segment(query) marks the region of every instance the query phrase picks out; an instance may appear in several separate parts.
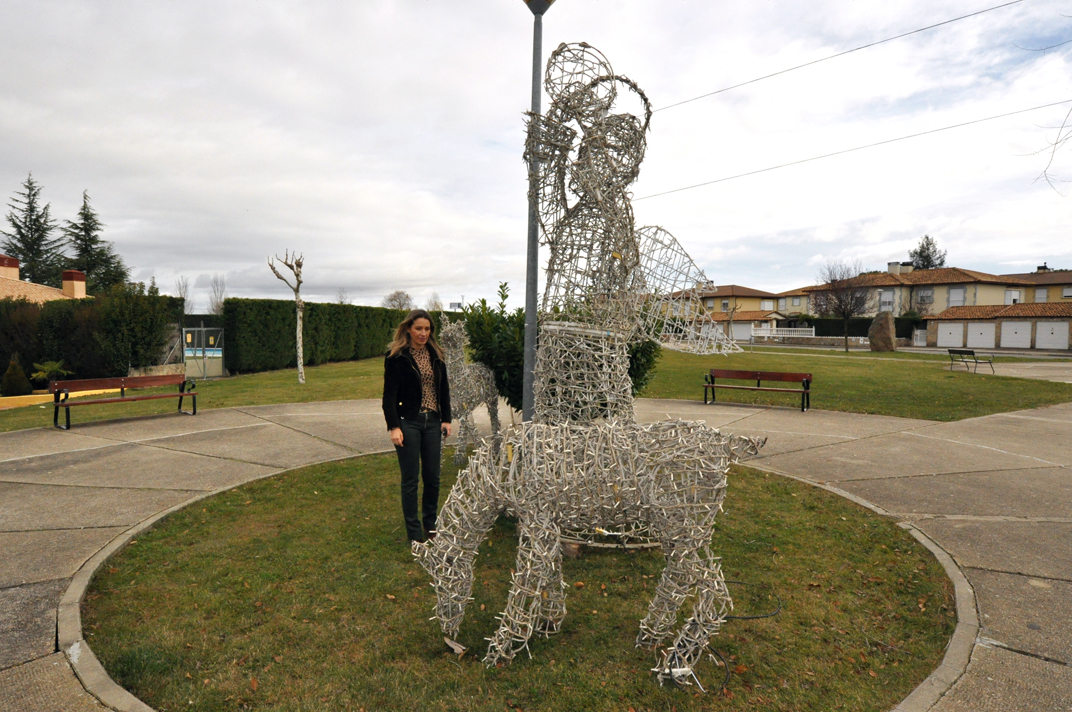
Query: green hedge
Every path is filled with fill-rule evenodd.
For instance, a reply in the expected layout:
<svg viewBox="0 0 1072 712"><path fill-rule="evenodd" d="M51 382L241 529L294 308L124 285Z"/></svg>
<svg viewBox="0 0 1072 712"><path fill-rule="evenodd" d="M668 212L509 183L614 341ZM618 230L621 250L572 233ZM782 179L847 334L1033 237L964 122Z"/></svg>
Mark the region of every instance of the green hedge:
<svg viewBox="0 0 1072 712"><path fill-rule="evenodd" d="M158 364L167 339L168 324L177 322L182 313L183 300L159 295L154 284L147 288L141 283L118 286L99 296L78 300L57 300L41 304L9 299L0 300L0 363L7 364L15 352L27 373L34 362L61 361L76 379L127 375L129 367L143 367Z"/></svg>
<svg viewBox="0 0 1072 712"><path fill-rule="evenodd" d="M245 373L296 367L296 309L292 300L245 299L229 298L224 301L223 321L225 346L225 366L233 373ZM354 305L306 302L303 321L303 354L306 365L370 358L383 354L397 326L406 317L407 311ZM437 329L443 312L433 314ZM188 325L193 317L187 316Z"/></svg>
<svg viewBox="0 0 1072 712"><path fill-rule="evenodd" d="M815 326L815 337L844 336L844 324L841 319L808 317L810 318L795 320L798 326ZM895 329L897 338L911 338L913 329L924 329L926 324L922 320L910 318L895 318ZM848 335L852 337L867 337L873 318L855 318L850 320Z"/></svg>

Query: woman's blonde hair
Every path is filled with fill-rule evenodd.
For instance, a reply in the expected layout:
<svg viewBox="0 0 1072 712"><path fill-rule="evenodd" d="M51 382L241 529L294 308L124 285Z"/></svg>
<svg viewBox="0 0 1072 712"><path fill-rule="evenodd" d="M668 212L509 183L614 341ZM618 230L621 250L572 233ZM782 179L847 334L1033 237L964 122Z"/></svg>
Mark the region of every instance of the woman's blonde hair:
<svg viewBox="0 0 1072 712"><path fill-rule="evenodd" d="M444 359L444 354L435 337L435 323L430 314L425 309L413 309L396 329L393 339L388 346L388 355L392 357L396 355L403 349L411 347L410 329L416 320L422 318L427 319L432 328L427 345L433 349L439 359Z"/></svg>

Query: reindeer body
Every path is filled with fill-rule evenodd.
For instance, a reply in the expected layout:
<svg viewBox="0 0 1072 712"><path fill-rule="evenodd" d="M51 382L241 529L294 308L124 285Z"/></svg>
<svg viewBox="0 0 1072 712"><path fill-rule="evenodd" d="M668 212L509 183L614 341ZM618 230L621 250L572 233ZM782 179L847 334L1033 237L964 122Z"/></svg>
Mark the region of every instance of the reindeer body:
<svg viewBox="0 0 1072 712"><path fill-rule="evenodd" d="M413 553L432 577L437 596L436 614L446 637L456 638L471 594L474 558L489 529L502 513L518 516L520 537L516 570L499 629L491 639L485 663L509 662L537 631L547 636L558 631L566 614L560 534L563 529L609 530L643 521L662 544L668 562L637 636L637 646L654 647L670 633L682 602L694 590L698 596L693 610L658 669L660 678L684 682L732 604L716 558L709 551L712 526L726 491L726 468L742 455L755 454L763 443L748 438L728 437L697 422L667 421L646 425L613 422L586 426L525 423L507 436L497 456L487 444L478 449L457 481L440 513L438 535L433 541L413 544Z"/></svg>
<svg viewBox="0 0 1072 712"><path fill-rule="evenodd" d="M468 445L478 446L480 442L473 415L474 410L482 405L487 408L491 424L491 438L494 443L500 438L499 397L493 371L483 364L467 362L465 353L468 342L464 322L445 319L438 338L444 352L451 389L452 412L457 428L454 461L456 465L465 462Z"/></svg>

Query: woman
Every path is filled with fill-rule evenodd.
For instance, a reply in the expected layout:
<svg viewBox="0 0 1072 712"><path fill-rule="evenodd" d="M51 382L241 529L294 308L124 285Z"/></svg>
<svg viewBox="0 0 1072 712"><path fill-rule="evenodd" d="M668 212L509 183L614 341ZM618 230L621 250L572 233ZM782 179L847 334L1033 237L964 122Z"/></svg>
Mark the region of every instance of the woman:
<svg viewBox="0 0 1072 712"><path fill-rule="evenodd" d="M441 438L451 435L451 415L448 379L443 353L435 339L433 322L427 311L418 309L410 312L397 329L385 358L384 385L382 406L391 441L395 446L401 471L402 508L409 540L422 542L435 536L440 480ZM424 484L421 512L418 511L418 486L419 472Z"/></svg>

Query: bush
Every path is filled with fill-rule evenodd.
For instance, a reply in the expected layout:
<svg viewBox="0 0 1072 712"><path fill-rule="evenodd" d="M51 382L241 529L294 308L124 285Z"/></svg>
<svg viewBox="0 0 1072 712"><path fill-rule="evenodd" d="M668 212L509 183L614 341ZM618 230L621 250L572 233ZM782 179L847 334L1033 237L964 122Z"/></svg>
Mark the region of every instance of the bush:
<svg viewBox="0 0 1072 712"><path fill-rule="evenodd" d="M653 378L658 360L661 356L662 351L661 347L656 341L646 340L631 345L629 349L629 375L632 382L632 393L636 397Z"/></svg>
<svg viewBox="0 0 1072 712"><path fill-rule="evenodd" d="M169 300L160 297L154 280L147 289L143 283L117 285L98 298L99 323L94 335L107 376L125 376L131 367L142 367L156 365L160 360L168 339L168 324L174 315Z"/></svg>
<svg viewBox="0 0 1072 712"><path fill-rule="evenodd" d="M33 389L20 365L19 361L18 354L12 354L9 365L0 382L0 396L8 397L11 396L19 396L32 394Z"/></svg>
<svg viewBox="0 0 1072 712"><path fill-rule="evenodd" d="M0 300L0 364L9 363L14 354L19 354L28 362L39 360L41 354L39 346L38 323L41 307L24 299L9 299Z"/></svg>

